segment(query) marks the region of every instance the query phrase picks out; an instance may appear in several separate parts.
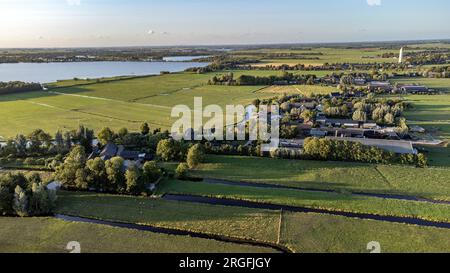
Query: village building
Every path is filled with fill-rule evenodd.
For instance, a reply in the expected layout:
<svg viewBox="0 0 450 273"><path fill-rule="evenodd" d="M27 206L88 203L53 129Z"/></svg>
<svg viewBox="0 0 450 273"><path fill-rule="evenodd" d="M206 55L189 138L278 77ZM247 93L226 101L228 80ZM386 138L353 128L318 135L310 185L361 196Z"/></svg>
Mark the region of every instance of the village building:
<svg viewBox="0 0 450 273"><path fill-rule="evenodd" d="M153 157L151 154L135 151L128 150L122 145L117 145L112 142L108 142L101 151L97 149L92 152L88 159L92 159L96 157L100 157L101 159L105 161L117 156L123 158L125 161L125 165L128 166L133 163L138 165L153 159Z"/></svg>
<svg viewBox="0 0 450 273"><path fill-rule="evenodd" d="M371 81L368 85L368 87L369 91L373 92L378 90L382 90L386 92L391 92L393 89L392 85L388 82L376 81Z"/></svg>
<svg viewBox="0 0 450 273"><path fill-rule="evenodd" d="M406 86L401 86L400 89L402 93L411 94L428 94L430 91L431 90L424 86L412 85L404 85Z"/></svg>

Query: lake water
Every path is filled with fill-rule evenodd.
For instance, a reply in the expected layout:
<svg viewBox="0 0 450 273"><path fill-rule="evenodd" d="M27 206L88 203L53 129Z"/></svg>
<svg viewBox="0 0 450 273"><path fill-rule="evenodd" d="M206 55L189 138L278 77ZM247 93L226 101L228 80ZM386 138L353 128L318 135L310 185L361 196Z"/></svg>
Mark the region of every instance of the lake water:
<svg viewBox="0 0 450 273"><path fill-rule="evenodd" d="M55 82L59 80L78 78L82 79L87 78L95 78L121 76L133 76L156 75L162 71L177 72L183 71L188 68L195 67L203 67L209 65L206 63L194 62L175 60L174 61L158 62L80 62L58 63L28 63L6 64L0 64L0 81L6 82L11 81L36 82L43 83Z"/></svg>

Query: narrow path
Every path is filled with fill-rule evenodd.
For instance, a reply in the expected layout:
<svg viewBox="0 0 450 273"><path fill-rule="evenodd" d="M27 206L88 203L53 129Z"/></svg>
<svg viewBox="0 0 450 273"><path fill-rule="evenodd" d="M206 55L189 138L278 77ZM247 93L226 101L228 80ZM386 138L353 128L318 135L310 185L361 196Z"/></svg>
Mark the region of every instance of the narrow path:
<svg viewBox="0 0 450 273"><path fill-rule="evenodd" d="M219 179L205 178L202 182L210 184L218 184L234 186L252 187L261 188L284 189L301 191L310 192L333 193L339 194L340 192L333 190L306 188L295 187L271 184L254 182L240 182L223 180ZM378 198L411 201L428 203L437 204L446 204L450 205L450 201L436 200L429 199L412 196L405 195L387 194L378 193L358 192L349 192L349 194L356 196L361 196Z"/></svg>
<svg viewBox="0 0 450 273"><path fill-rule="evenodd" d="M272 210L281 210L294 212L326 214L331 215L342 216L350 218L373 220L395 223L409 224L418 226L431 227L450 229L450 222L438 222L419 219L410 217L390 216L385 216L363 213L357 213L336 211L330 210L284 205L279 205L252 201L248 201L233 199L219 198L200 196L192 195L170 194L165 194L162 199L173 201L180 201L185 202L206 204L228 206L235 207L254 208Z"/></svg>
<svg viewBox="0 0 450 273"><path fill-rule="evenodd" d="M255 240L238 238L229 236L221 235L209 234L205 233L181 230L177 229L165 228L129 223L111 221L101 220L90 218L57 214L54 218L58 219L71 222L87 223L103 225L119 228L130 229L134 230L145 231L162 234L181 236L189 236L195 238L208 239L222 242L239 244L244 245L248 245L260 247L270 248L283 253L292 253L292 251L286 247L275 243L261 242Z"/></svg>

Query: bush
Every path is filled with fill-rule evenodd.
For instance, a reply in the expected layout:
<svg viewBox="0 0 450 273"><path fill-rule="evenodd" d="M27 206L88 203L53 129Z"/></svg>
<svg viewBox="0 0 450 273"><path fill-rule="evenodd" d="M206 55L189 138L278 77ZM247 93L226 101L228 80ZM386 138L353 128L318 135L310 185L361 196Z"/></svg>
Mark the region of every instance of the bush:
<svg viewBox="0 0 450 273"><path fill-rule="evenodd" d="M201 144L196 144L190 148L187 155L187 163L190 169L191 168L192 169L198 166L198 164L202 163L204 160L205 155L204 148Z"/></svg>
<svg viewBox="0 0 450 273"><path fill-rule="evenodd" d="M189 167L187 163L180 163L177 168L175 172L175 178L182 180L186 180L188 177L188 175Z"/></svg>
<svg viewBox="0 0 450 273"><path fill-rule="evenodd" d="M25 164L23 165L32 165L30 166L34 165L38 165L36 163L36 160L33 158L26 158L23 163Z"/></svg>

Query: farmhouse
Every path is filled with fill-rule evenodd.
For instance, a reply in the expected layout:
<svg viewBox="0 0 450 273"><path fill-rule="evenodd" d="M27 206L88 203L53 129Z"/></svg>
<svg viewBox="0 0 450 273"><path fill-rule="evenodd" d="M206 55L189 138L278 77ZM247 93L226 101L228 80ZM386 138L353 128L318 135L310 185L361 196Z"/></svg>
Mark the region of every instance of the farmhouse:
<svg viewBox="0 0 450 273"><path fill-rule="evenodd" d="M423 86L413 85L407 85L400 87L401 92L409 94L426 94L430 92L430 91L427 87Z"/></svg>
<svg viewBox="0 0 450 273"><path fill-rule="evenodd" d="M143 162L152 160L153 157L149 154L136 151L126 150L124 146L115 144L111 142L108 142L101 151L95 151L89 156L89 160L96 157L100 157L103 160L108 160L112 158L117 156L121 157L125 160L131 162L141 163Z"/></svg>
<svg viewBox="0 0 450 273"><path fill-rule="evenodd" d="M386 92L388 92L392 91L393 88L392 85L388 82L377 81L373 81L369 83L368 88L371 91L382 90Z"/></svg>

